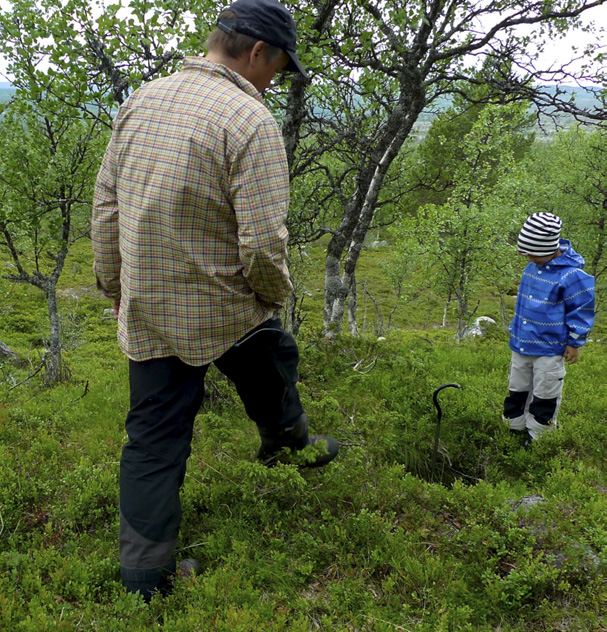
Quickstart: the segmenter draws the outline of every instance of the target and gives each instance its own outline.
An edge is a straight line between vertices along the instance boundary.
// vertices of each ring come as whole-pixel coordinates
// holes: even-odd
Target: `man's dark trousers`
[[[126,427],[129,440],[123,449],[120,470],[120,547],[122,580],[127,589],[134,592],[139,590],[147,599],[155,589],[162,589],[167,577],[175,571],[174,555],[181,519],[179,490],[184,480],[187,460],[190,454],[194,420],[204,398],[204,378],[209,365],[197,367],[187,365],[175,356],[140,362],[129,361],[131,398]],[[279,319],[271,319],[251,331],[214,363],[235,385],[249,417],[261,428],[278,430],[289,425],[304,413],[296,386],[299,355],[295,339],[283,330]]]

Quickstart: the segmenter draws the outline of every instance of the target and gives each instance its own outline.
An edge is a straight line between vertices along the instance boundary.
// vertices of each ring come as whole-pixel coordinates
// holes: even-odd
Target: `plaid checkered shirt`
[[[252,84],[226,67],[200,58],[188,58],[178,74],[151,82],[135,92],[119,110],[97,180],[92,216],[92,236],[97,284],[107,297],[119,300],[118,338],[122,351],[135,362],[175,355],[190,365],[203,365],[219,357],[247,332],[273,315],[274,309],[285,301],[292,288],[286,263],[287,230],[285,225],[289,201],[289,179],[285,150],[279,127]]]

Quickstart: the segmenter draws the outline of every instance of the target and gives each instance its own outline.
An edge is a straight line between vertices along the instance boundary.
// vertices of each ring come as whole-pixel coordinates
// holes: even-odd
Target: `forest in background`
[[[199,415],[182,499],[185,515],[178,556],[201,559],[203,575],[177,583],[173,594],[148,606],[122,590],[117,567],[118,467],[128,400],[127,365],[116,344],[116,325],[95,288],[88,231],[94,178],[111,130],[112,113],[139,84],[178,69],[184,54],[198,54],[216,10],[216,3],[130,2],[130,9],[112,3],[100,14],[82,0],[21,1],[0,12],[0,51],[11,60],[17,98],[2,105],[0,173],[0,343],[0,500],[0,629],[13,630],[301,630],[488,630],[504,632],[547,630],[602,630],[606,629],[605,422],[607,407],[605,336],[605,220],[607,216],[604,91],[592,105],[542,87],[548,78],[558,85],[587,78],[606,86],[603,70],[537,67],[530,44],[563,35],[597,2],[377,3],[321,0],[296,4],[304,60],[314,79],[307,85],[296,78],[279,82],[267,97],[283,129],[292,178],[290,265],[296,290],[282,317],[298,337],[301,353],[301,396],[315,431],[333,433],[342,445],[340,457],[323,472],[283,465],[268,471],[253,459],[259,441],[230,383],[213,370],[207,378],[208,396]],[[523,262],[514,249],[516,234],[529,212],[555,211],[597,282],[597,323],[579,364],[568,371],[559,429],[525,451],[500,420],[509,356],[506,331]],[[536,142],[534,107],[588,123],[556,134],[548,143]],[[435,116],[421,143],[413,133],[426,111],[447,99],[451,107]],[[453,381],[463,388],[441,392],[444,413],[436,452],[437,411],[431,403],[436,387]],[[480,315],[497,321],[484,338],[464,338],[465,329]],[[474,21],[485,16],[495,20],[495,29],[480,34]],[[521,21],[536,27],[530,41],[513,27]],[[602,59],[590,44],[587,60]]]

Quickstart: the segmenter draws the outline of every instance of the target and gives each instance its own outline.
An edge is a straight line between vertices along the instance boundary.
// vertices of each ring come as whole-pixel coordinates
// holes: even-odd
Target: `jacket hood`
[[[585,264],[584,258],[574,250],[569,240],[565,239],[560,239],[559,248],[564,251],[561,255],[550,262],[550,266],[576,267],[577,268],[583,269]]]

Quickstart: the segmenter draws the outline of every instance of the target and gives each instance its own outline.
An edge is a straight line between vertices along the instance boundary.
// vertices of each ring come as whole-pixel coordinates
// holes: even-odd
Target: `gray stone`
[[[534,495],[528,495],[530,496],[525,496],[515,503],[512,507],[513,512],[517,511],[519,508],[523,507],[527,512],[531,507],[548,502],[543,497]]]
[[[6,344],[0,341],[0,359],[4,359],[13,360],[17,358],[17,354],[10,349]]]
[[[568,546],[562,549],[556,550],[550,561],[555,566],[560,569],[566,566],[574,567],[579,574],[595,574],[603,571],[604,565],[599,555],[589,546],[571,539],[567,542]]]
[[[513,502],[512,511],[515,512],[522,508],[524,513],[521,517],[521,524],[527,528],[537,539],[536,547],[545,553],[544,563],[560,569],[565,569],[570,577],[591,579],[592,576],[605,571],[605,563],[600,556],[592,547],[572,536],[563,535],[558,546],[548,544],[553,540],[550,536],[558,526],[554,521],[541,512],[533,518],[528,513],[530,509],[548,503],[545,498],[535,495],[531,495],[521,498],[518,502]]]
[[[489,317],[483,316],[477,318],[471,326],[465,329],[463,333],[463,337],[485,336],[488,330],[496,325],[496,321]]]

